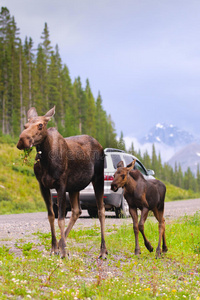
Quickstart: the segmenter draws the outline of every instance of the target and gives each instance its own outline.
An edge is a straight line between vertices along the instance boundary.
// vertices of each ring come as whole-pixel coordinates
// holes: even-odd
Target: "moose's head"
[[[135,164],[136,160],[134,160],[133,162],[126,167],[124,167],[124,165],[123,161],[120,161],[117,165],[117,170],[114,175],[114,179],[111,185],[111,191],[112,189],[115,193],[120,187],[124,187],[126,184],[129,171],[131,171],[133,168]]]
[[[55,106],[47,112],[44,116],[38,116],[36,109],[34,107],[30,108],[27,114],[28,120],[28,122],[24,125],[24,129],[21,134],[20,133],[19,140],[17,146],[18,149],[22,150],[30,148],[33,146],[39,145],[45,138],[47,133],[47,124],[48,122],[55,113]]]

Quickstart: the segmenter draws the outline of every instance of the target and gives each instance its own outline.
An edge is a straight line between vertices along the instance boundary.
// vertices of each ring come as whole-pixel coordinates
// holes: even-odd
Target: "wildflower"
[[[174,289],[171,291],[174,293],[176,293],[176,290]]]

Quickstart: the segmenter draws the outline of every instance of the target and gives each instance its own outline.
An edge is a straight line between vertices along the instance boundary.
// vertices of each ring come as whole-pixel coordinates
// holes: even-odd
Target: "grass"
[[[200,213],[196,213],[193,217],[186,216],[176,221],[166,223],[166,235],[169,251],[159,259],[155,259],[155,253],[150,253],[146,250],[140,234],[140,244],[142,253],[138,258],[134,254],[134,237],[132,225],[127,225],[125,220],[123,226],[119,227],[114,226],[107,228],[106,241],[109,252],[108,259],[104,261],[97,259],[100,242],[99,225],[92,228],[83,228],[71,231],[67,241],[67,247],[70,254],[69,258],[62,260],[57,256],[49,256],[50,248],[50,234],[36,232],[32,238],[16,241],[16,247],[22,251],[17,255],[13,253],[5,246],[0,247],[0,289],[1,299],[126,299],[200,299],[200,243],[199,239]],[[146,223],[145,231],[155,250],[158,240],[158,226],[153,219],[149,218]]]
[[[24,153],[19,151],[14,144],[0,143],[0,210],[1,214],[7,214],[27,212],[45,211],[45,207],[44,202],[41,196],[38,183],[35,177],[33,169],[35,153],[35,148],[32,152],[27,162],[24,164]]]
[[[169,183],[165,182],[167,190],[166,194],[165,201],[171,201],[178,200],[189,199],[200,198],[200,193],[195,193],[194,191],[190,190],[185,190],[181,188],[175,186]]]
[[[40,192],[38,183],[34,175],[33,168],[34,163],[34,159],[36,152],[34,148],[26,161],[25,157],[24,152],[20,151],[16,148],[16,144],[9,137],[0,137],[0,214],[8,214],[17,213],[32,212],[43,211],[46,209],[42,198]],[[170,184],[166,183],[167,188],[166,201],[169,201],[183,199],[199,198],[200,194],[178,188]]]

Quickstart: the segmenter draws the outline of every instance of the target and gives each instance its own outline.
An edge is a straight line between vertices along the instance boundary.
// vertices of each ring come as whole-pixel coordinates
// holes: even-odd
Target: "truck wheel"
[[[53,204],[53,209],[56,220],[58,217],[58,207],[56,203]],[[66,218],[68,210],[66,209],[65,216]]]
[[[119,218],[128,218],[130,216],[128,203],[127,203],[126,199],[122,196],[122,202],[120,207],[119,208],[115,208],[116,217]]]
[[[53,209],[56,220],[58,217],[58,208],[57,204],[54,203],[53,205]]]
[[[94,208],[92,209],[88,209],[88,213],[91,218],[98,218],[98,210]]]

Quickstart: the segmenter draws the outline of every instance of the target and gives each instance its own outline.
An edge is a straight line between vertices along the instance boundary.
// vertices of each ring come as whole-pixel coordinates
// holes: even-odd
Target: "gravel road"
[[[4,215],[0,215],[0,246],[5,245],[14,249],[14,245],[16,240],[22,239],[25,237],[33,237],[32,233],[39,231],[42,232],[50,232],[49,224],[46,212],[40,212],[38,213],[28,213],[22,214]],[[165,202],[165,211],[166,225],[170,220],[186,215],[193,215],[196,211],[200,211],[200,199],[194,199],[190,200],[185,200],[169,202]],[[81,217],[77,221],[74,227],[75,228],[90,227],[95,225],[95,224],[99,225],[98,219],[91,219],[88,214],[86,210],[84,210]],[[123,219],[119,219],[115,218],[115,214],[112,212],[106,212],[106,227],[115,225],[118,226],[124,224],[128,224],[132,223],[132,218]],[[68,213],[66,220],[66,225],[69,220],[70,214],[72,213]],[[56,220],[55,225],[57,229],[58,226]]]

